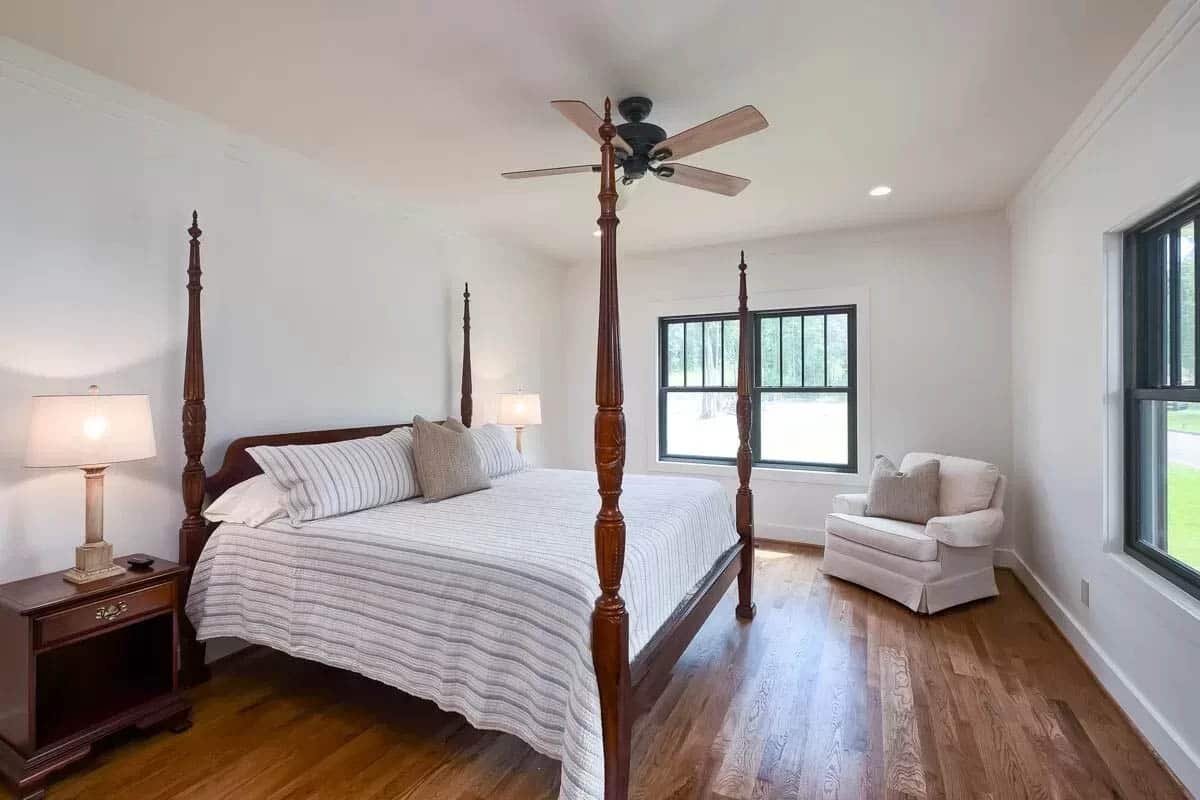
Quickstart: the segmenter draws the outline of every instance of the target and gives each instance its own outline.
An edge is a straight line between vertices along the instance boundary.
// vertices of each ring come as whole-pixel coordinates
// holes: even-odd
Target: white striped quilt
[[[539,752],[562,761],[560,800],[598,800],[603,797],[603,759],[599,706],[590,650],[590,616],[598,588],[592,530],[599,502],[593,472],[532,469],[496,479],[490,489],[433,503],[411,500],[293,527],[281,519],[258,528],[223,523],[210,539],[195,570],[186,610],[201,639],[230,636],[363,674],[461,714],[476,727],[515,734]],[[621,502],[628,529],[622,593],[630,613],[630,652],[635,656],[737,539],[729,498],[717,482],[687,478],[627,475]]]

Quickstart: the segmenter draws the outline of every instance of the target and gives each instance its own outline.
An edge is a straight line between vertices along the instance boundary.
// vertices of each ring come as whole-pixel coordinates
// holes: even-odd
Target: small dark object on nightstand
[[[126,560],[130,568],[136,571],[142,571],[147,570],[155,563],[155,559],[149,556],[142,554],[127,556]]]

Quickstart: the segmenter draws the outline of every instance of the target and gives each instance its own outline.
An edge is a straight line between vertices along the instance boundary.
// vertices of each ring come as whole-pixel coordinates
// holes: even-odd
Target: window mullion
[[[824,369],[823,373],[824,377],[823,383],[827,388],[829,384],[828,357],[828,315],[822,315],[823,327],[823,347]]]
[[[800,315],[800,343],[801,347],[800,380],[799,386],[806,386],[806,373],[805,328],[805,317]]]

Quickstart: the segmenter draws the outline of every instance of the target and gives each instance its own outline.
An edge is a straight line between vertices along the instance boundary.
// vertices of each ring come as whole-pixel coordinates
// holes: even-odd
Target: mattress
[[[196,567],[186,608],[199,638],[234,637],[364,675],[462,714],[473,726],[514,734],[538,751],[562,762],[560,800],[600,800],[603,796],[603,754],[598,697],[590,650],[590,618],[598,587],[592,530],[599,503],[595,473],[563,470],[530,470],[495,479],[491,489],[434,503],[419,498],[294,527],[282,520],[256,528],[224,523],[212,534]],[[635,657],[737,540],[730,500],[717,482],[690,478],[627,475],[621,502],[628,531],[622,591],[630,617],[630,653]]]

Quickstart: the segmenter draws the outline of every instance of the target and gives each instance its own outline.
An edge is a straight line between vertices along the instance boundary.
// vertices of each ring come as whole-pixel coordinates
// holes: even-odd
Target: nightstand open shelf
[[[0,771],[22,800],[41,798],[46,780],[53,772],[86,756],[95,742],[126,727],[150,728],[164,723],[179,731],[190,725],[190,704],[178,685],[178,625],[185,570],[173,562],[158,561],[148,570],[134,571],[86,585],[69,584],[57,573],[0,586]]]
[[[172,638],[173,616],[168,613],[133,622],[123,627],[66,645],[56,646],[36,654],[36,702],[39,710],[34,741],[38,749],[46,748],[96,725],[127,709],[136,707],[170,694],[174,690],[172,652],[160,644]]]

